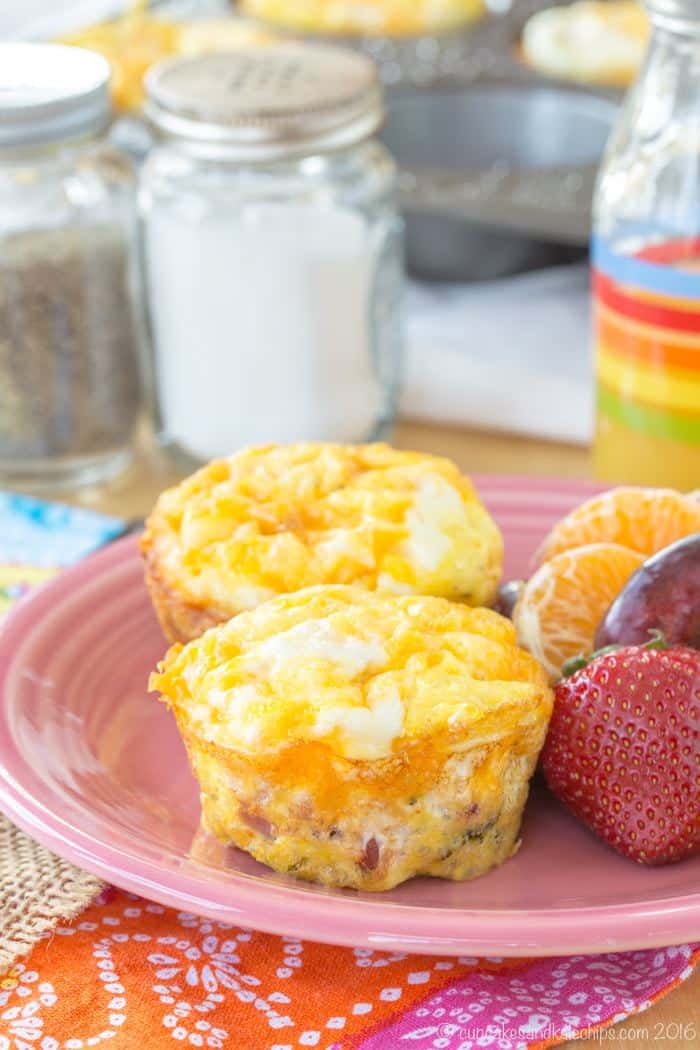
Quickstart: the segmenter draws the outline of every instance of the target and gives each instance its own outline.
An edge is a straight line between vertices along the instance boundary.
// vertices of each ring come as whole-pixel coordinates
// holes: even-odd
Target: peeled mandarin
[[[556,524],[538,551],[537,561],[543,562],[565,551],[593,543],[609,543],[625,546],[648,557],[678,540],[700,531],[700,500],[697,493],[685,494],[672,489],[633,487],[620,487],[606,492],[585,502]]]
[[[513,619],[520,643],[543,665],[552,681],[558,681],[566,661],[580,654],[589,655],[593,650],[596,630],[611,603],[644,560],[643,555],[627,547],[610,543],[594,543],[557,554],[542,565],[528,581],[513,611]]]

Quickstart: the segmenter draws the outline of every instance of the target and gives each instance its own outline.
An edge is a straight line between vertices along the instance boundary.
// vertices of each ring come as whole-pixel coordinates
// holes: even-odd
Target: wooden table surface
[[[512,436],[465,429],[404,422],[397,427],[393,442],[400,446],[449,456],[468,472],[526,473],[586,478],[590,476],[588,452],[581,448]],[[579,1050],[599,1050],[602,1042],[612,1045],[619,1043],[641,1047],[651,1045],[681,1048],[700,1048],[700,967],[694,975],[645,1013],[602,1033],[604,1037],[581,1040],[568,1045]],[[133,466],[119,479],[105,487],[85,490],[75,502],[124,517],[139,518],[146,514],[160,489],[177,480],[178,473],[163,454],[144,444],[141,454]],[[678,1026],[686,1033],[678,1035]]]

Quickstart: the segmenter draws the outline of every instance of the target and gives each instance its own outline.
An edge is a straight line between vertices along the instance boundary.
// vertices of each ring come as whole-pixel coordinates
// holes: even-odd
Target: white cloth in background
[[[403,417],[497,429],[586,444],[591,440],[593,411],[588,267],[584,264],[554,268],[482,284],[460,285],[409,284],[404,318],[408,356],[400,412]]]

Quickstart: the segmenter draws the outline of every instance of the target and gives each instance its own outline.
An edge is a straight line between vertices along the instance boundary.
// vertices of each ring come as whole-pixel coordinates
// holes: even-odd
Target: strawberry
[[[543,773],[553,793],[586,825],[617,851],[644,864],[660,864],[676,861],[700,852],[700,651],[683,647],[667,648],[662,640],[656,639],[646,645],[604,650],[557,686],[553,715],[542,755]]]

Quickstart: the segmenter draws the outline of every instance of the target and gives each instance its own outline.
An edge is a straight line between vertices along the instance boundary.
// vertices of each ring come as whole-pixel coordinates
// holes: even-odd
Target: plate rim
[[[232,873],[229,884],[208,882],[203,864],[201,877],[161,862],[86,831],[41,803],[11,770],[19,765],[31,780],[32,768],[14,746],[5,703],[5,684],[13,668],[19,641],[37,624],[37,614],[78,590],[82,585],[129,562],[136,554],[138,539],[131,534],[99,550],[31,592],[17,604],[0,626],[0,744],[0,809],[23,830],[53,852],[114,885],[174,908],[279,935],[296,936],[331,944],[387,950],[448,955],[549,956],[656,948],[700,938],[700,885],[697,892],[622,905],[569,906],[555,909],[451,909],[394,902],[334,891],[309,893],[304,885],[260,883],[240,873]],[[537,476],[488,474],[471,476],[477,488],[489,499],[489,489],[517,487],[521,492],[535,488],[562,493],[573,489],[591,494],[606,487],[584,480]],[[177,889],[163,877],[177,873]],[[562,937],[562,926],[578,931]],[[461,932],[455,934],[456,918]]]

